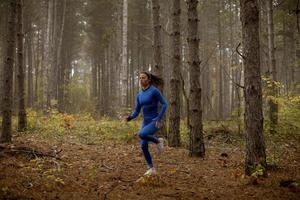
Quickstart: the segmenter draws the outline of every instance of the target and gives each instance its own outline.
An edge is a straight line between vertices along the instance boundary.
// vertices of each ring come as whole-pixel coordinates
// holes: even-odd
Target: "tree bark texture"
[[[3,76],[4,74],[3,81],[3,91],[4,89],[2,103],[3,107],[2,114],[3,119],[2,120],[2,132],[0,140],[0,142],[11,142],[12,130],[12,113],[13,79],[13,70],[15,50],[15,46],[16,40],[15,42],[16,22],[16,0],[11,0],[10,3],[9,7],[8,30],[6,38],[7,38],[7,43],[6,56],[4,65]]]
[[[189,52],[188,57],[188,61],[190,69],[190,80],[189,113],[190,117],[189,124],[189,130],[190,140],[189,151],[191,156],[203,157],[205,154],[205,150],[203,136],[202,114],[201,101],[201,88],[199,79],[200,75],[199,45],[198,30],[198,17],[197,10],[198,0],[187,0],[188,10],[188,37],[187,39]]]
[[[245,123],[246,145],[245,171],[246,175],[250,175],[260,166],[266,168],[266,159],[265,146],[263,132],[262,96],[260,69],[260,60],[259,51],[260,47],[259,40],[259,13],[257,0],[240,0],[241,10],[242,34],[242,40],[244,48],[244,54],[245,74],[244,78],[245,84]]]
[[[169,133],[168,135],[169,145],[175,147],[180,146],[180,109],[181,105],[180,100],[181,93],[180,82],[181,55],[181,45],[180,22],[180,17],[181,11],[180,4],[180,0],[172,0],[172,11],[171,15],[172,23],[172,32],[171,36],[172,38],[172,42],[171,46],[172,52],[171,67],[172,67],[170,83],[170,96],[169,101],[170,105],[169,112],[170,110],[169,125]]]
[[[21,0],[17,0],[17,9],[16,7],[17,13],[17,25],[16,29],[17,33],[17,65],[18,73],[17,77],[18,81],[18,125],[18,131],[24,131],[26,128],[26,124],[27,120],[26,119],[25,98],[24,77],[24,66],[23,57],[24,47],[23,43],[24,39],[23,28],[23,1]]]

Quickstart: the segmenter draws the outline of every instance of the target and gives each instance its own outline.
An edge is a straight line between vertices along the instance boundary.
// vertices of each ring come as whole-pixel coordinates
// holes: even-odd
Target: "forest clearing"
[[[206,157],[202,159],[187,156],[189,151],[184,148],[177,148],[167,147],[165,151],[161,156],[156,156],[156,148],[150,147],[159,173],[153,179],[138,182],[139,178],[143,176],[145,169],[144,161],[136,132],[139,126],[138,121],[130,125],[116,121],[105,120],[101,121],[95,121],[88,117],[54,116],[52,118],[34,122],[41,123],[38,131],[14,135],[15,139],[13,144],[0,146],[1,165],[0,170],[0,199],[299,199],[300,195],[299,183],[300,179],[300,135],[288,135],[275,138],[266,135],[269,169],[267,178],[252,176],[248,177],[244,175],[244,151],[243,136],[231,131],[234,126],[224,123],[223,127],[217,123],[205,126]],[[43,124],[52,126],[43,127]],[[183,133],[187,134],[183,129]]]

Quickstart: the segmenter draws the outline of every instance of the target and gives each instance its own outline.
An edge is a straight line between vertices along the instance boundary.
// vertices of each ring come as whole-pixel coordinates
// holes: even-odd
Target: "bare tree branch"
[[[245,87],[234,81],[230,75],[227,71],[228,70],[224,69],[223,65],[222,68],[222,69],[232,82],[233,83],[237,86],[243,89],[245,89]]]
[[[206,71],[204,70],[207,69],[207,64],[212,56],[217,46],[215,46],[212,50],[205,62],[203,62],[203,65],[201,62],[200,66],[200,68],[202,64],[202,69],[200,69],[200,74],[201,76],[202,72]]]
[[[244,61],[245,59],[244,55],[243,55],[239,52],[239,48],[241,45],[241,43],[239,43],[236,48],[236,52],[237,52],[239,56],[243,58]]]

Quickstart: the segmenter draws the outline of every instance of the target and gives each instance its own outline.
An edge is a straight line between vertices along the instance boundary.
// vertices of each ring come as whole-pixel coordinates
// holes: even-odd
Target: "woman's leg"
[[[151,155],[149,151],[148,145],[149,141],[152,142],[157,143],[155,144],[159,143],[159,141],[155,135],[154,135],[156,131],[157,131],[160,129],[155,127],[155,122],[151,122],[148,124],[143,124],[143,126],[139,134],[139,138],[140,137],[142,141],[141,142],[141,147],[145,158],[148,166],[150,168],[154,167],[153,166]]]
[[[152,168],[153,166],[152,160],[148,147],[148,141],[144,140],[142,140],[141,143],[141,147],[146,161],[149,168]]]
[[[139,137],[143,140],[149,141],[154,143],[156,144],[160,143],[159,142],[158,138],[154,135],[159,129],[160,128],[155,127],[155,121],[153,121],[148,124],[144,126],[143,127],[140,132],[139,135]]]

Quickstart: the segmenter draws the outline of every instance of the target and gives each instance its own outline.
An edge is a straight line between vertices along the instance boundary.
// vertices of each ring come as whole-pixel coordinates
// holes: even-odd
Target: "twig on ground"
[[[137,181],[135,179],[133,180],[125,180],[121,178],[120,177],[120,181],[128,183],[133,182]]]
[[[54,156],[56,155],[47,154],[36,150],[32,150],[16,149],[8,149],[10,150],[5,152],[13,152],[18,153],[29,154],[30,156],[41,157],[50,157],[60,160],[62,159],[58,157]]]
[[[177,170],[180,172],[187,173],[185,174],[190,174],[190,172],[185,170]]]
[[[117,182],[116,181],[104,195],[104,198],[102,199],[106,200],[109,194],[110,193],[120,184]]]
[[[121,182],[122,170],[119,175],[116,180],[118,180],[113,184],[112,185],[108,191],[106,193],[105,191],[104,198],[102,199],[106,200],[108,196],[115,188],[119,186],[120,181]]]
[[[100,167],[104,167],[110,170],[113,170],[115,168],[107,166],[104,162],[104,160],[101,165],[100,166]]]

